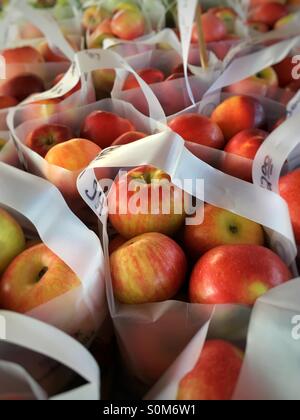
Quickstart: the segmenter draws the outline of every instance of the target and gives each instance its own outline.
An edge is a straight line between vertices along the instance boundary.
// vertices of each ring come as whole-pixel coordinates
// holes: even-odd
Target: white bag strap
[[[0,311],[0,316],[5,320],[6,326],[6,336],[5,341],[39,353],[42,355],[49,357],[64,365],[82,377],[88,383],[79,389],[63,394],[64,399],[71,399],[78,398],[81,394],[84,396],[88,395],[90,399],[99,399],[100,391],[100,372],[97,363],[88,351],[80,343],[61,331],[53,327],[29,317],[6,311]],[[58,395],[55,399],[60,397]]]

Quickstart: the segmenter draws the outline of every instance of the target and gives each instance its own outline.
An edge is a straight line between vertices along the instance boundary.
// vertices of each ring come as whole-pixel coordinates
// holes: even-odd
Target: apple
[[[19,102],[21,102],[27,98],[31,95],[35,93],[39,93],[45,91],[46,88],[42,79],[36,75],[28,73],[24,73],[14,77],[8,80],[0,85],[0,95],[5,96],[10,96],[15,98]]]
[[[225,90],[231,93],[237,94],[250,95],[267,96],[272,96],[277,89],[279,84],[277,74],[273,68],[269,67],[254,75],[230,86]]]
[[[82,20],[82,24],[84,28],[85,29],[91,31],[95,30],[98,25],[105,19],[110,17],[110,14],[105,8],[101,7],[95,5],[88,8],[83,12]]]
[[[26,71],[27,66],[26,65],[30,63],[32,65],[44,63],[44,59],[38,50],[33,47],[29,46],[22,46],[24,47],[19,47],[8,49],[2,50],[1,54],[4,60],[6,67],[6,81],[16,76],[24,74]]]
[[[66,62],[70,60],[65,56],[58,50],[56,51],[52,50],[47,41],[43,41],[37,48],[43,57],[46,62],[53,63],[54,63]],[[66,37],[66,39],[74,51],[78,51],[78,47],[76,43],[73,39]]]
[[[0,96],[0,109],[6,109],[18,105],[18,101],[13,97],[9,96]]]
[[[250,16],[250,21],[254,21],[264,23],[272,27],[276,24],[276,22],[284,17],[289,14],[288,8],[284,5],[274,2],[269,3],[261,4],[251,10],[249,14]]]
[[[147,233],[130,240],[113,253],[110,258],[110,263],[112,278],[112,282],[115,296],[122,304],[140,304],[166,301],[174,297],[180,289],[185,279],[187,264],[186,258],[184,253],[177,243],[168,237],[159,233]]]
[[[58,166],[67,170],[72,171],[78,171],[83,169],[87,167],[92,160],[94,160],[101,151],[101,148],[94,143],[88,140],[84,139],[72,139],[56,145],[49,150],[45,157],[45,159],[49,164],[53,165]]]
[[[264,124],[266,117],[265,111],[263,105],[258,100],[251,97],[238,95],[239,96],[233,96],[227,99],[215,109],[212,115],[211,120],[221,128],[226,140],[230,140],[234,136],[245,129],[260,128]]]
[[[277,64],[273,66],[275,71],[276,71],[279,82],[280,87],[284,88],[285,87],[294,81],[292,73],[295,66],[292,61],[293,57],[289,56],[284,59],[284,60]]]
[[[184,223],[185,217],[184,205],[185,195],[182,190],[172,184],[169,175],[162,171],[151,166],[144,166],[132,170],[127,173],[120,176],[114,183],[108,196],[109,219],[116,231],[126,239],[130,239],[141,234],[151,232],[156,232],[171,236],[177,233]],[[137,204],[135,198],[137,198]]]
[[[25,237],[22,229],[18,222],[4,209],[0,208],[0,241],[1,245],[0,254],[0,276],[14,258],[22,252],[25,248]]]
[[[264,245],[265,240],[263,228],[258,224],[226,210],[207,204],[204,206],[204,222],[199,225],[186,225],[184,229],[184,241],[185,247],[189,254],[197,258],[214,248],[223,245]]]
[[[268,249],[257,245],[225,245],[214,248],[201,257],[195,267],[191,276],[189,289],[191,302],[205,304],[229,304],[254,305],[257,299],[269,290],[282,284],[292,279],[293,277],[289,269],[284,263],[275,253]]]
[[[115,140],[123,134],[131,131],[135,131],[135,127],[133,125],[129,120],[122,118],[115,114],[107,112],[101,111],[96,111],[88,115],[84,121],[82,127],[81,133],[81,137],[86,138],[94,142],[104,149],[112,145]]]
[[[126,10],[124,9],[117,12],[113,17],[111,23],[111,28],[114,35],[115,36],[121,39],[130,41],[143,36],[146,31],[146,22],[144,17],[142,13],[137,11],[131,10]]]
[[[253,182],[252,177],[252,171],[253,161],[258,150],[269,134],[263,130],[255,129],[247,129],[239,133],[229,141],[224,149],[227,153],[221,164],[220,170],[230,175],[249,182]]]
[[[165,76],[163,72],[157,69],[153,68],[146,68],[148,69],[144,69],[137,72],[140,77],[149,85],[162,82],[165,80]],[[133,89],[138,88],[140,87],[139,83],[133,74],[130,74],[127,78],[124,84],[123,89],[124,90],[129,90]]]
[[[105,39],[114,37],[113,36],[113,35],[111,27],[111,19],[106,19],[100,23],[96,28],[88,37],[87,42],[88,48],[102,48],[103,42]]]
[[[297,244],[300,244],[300,169],[298,169],[280,178],[279,188],[280,194],[286,201],[289,207],[290,214],[295,235]]]
[[[235,23],[238,16],[236,12],[230,7],[216,7],[209,10],[212,13],[224,22],[226,26],[228,34],[229,33],[234,33],[235,29]]]
[[[26,313],[56,298],[81,285],[80,281],[72,270],[57,256],[43,244],[41,244],[24,251],[24,252],[15,258],[5,271],[0,281],[0,305],[3,309],[21,313]]]
[[[208,118],[198,114],[193,113],[189,114],[185,114],[177,117],[170,121],[169,126],[171,130],[175,132],[183,138],[184,140],[218,149],[222,149],[225,144],[224,136],[219,126]]]
[[[227,27],[224,21],[213,13],[207,12],[202,15],[202,23],[205,41],[208,43],[216,42],[220,41],[224,39],[228,33]],[[192,39],[192,43],[197,43],[199,38],[198,35],[198,31],[196,23],[193,26]]]
[[[253,160],[256,156],[257,152],[264,141],[265,141],[269,134],[263,130],[255,129],[247,129],[242,131],[232,138],[227,144],[225,148],[226,152],[249,159]]]
[[[36,128],[28,134],[26,138],[25,143],[28,147],[40,155],[44,158],[51,148],[60,143],[67,141],[73,137],[71,130],[67,126],[58,124],[45,124]]]
[[[208,340],[204,345],[200,357],[195,366],[181,381],[178,389],[177,400],[212,401],[228,401],[232,399],[239,377],[241,370],[244,356],[240,349],[225,341],[221,340]]]
[[[147,137],[147,135],[143,133],[139,132],[131,131],[133,132],[129,132],[122,135],[112,143],[112,146],[118,146],[127,144],[132,143],[136,141],[140,140]]]

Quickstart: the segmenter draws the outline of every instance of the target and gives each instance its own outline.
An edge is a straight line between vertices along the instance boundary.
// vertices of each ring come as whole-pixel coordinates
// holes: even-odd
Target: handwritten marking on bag
[[[266,156],[264,160],[264,163],[262,167],[261,185],[263,188],[267,188],[268,190],[272,191],[272,187],[271,176],[272,176],[274,167],[272,158],[270,156]]]

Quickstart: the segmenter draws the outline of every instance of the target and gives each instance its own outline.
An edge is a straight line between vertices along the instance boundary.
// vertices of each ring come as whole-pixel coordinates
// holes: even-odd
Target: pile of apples
[[[0,207],[0,241],[1,245],[0,258],[0,309],[8,310],[20,313],[26,313],[75,288],[79,287],[81,283],[75,273],[58,257],[39,240],[26,240],[24,231],[18,221],[6,210]]]
[[[267,32],[274,29],[280,29],[286,27],[293,22],[295,17],[295,13],[291,9],[291,7],[300,5],[299,0],[250,0],[250,8],[248,20],[249,25],[254,29],[260,32]]]
[[[121,1],[116,3],[114,10],[112,12],[105,8],[105,5],[93,6],[88,7],[83,13],[82,22],[83,27],[87,32],[87,44],[88,48],[101,48],[105,39],[110,38],[117,38],[122,40],[129,41],[140,38],[147,33],[147,23],[140,8],[134,3]]]
[[[185,198],[185,194],[171,183],[169,176],[161,170],[147,166],[133,169],[116,180],[108,197],[110,222],[119,235],[111,242],[110,249],[111,255],[110,260],[113,286],[115,295],[119,302],[132,305],[165,301],[174,298],[188,285],[188,300],[193,303],[208,304],[242,304],[252,306],[258,298],[272,288],[292,279],[292,274],[280,258],[268,248],[263,228],[256,223],[206,203],[204,209],[204,222],[199,225],[184,225],[186,215],[183,210],[179,215],[176,210]],[[149,211],[144,214],[141,210],[134,212],[130,210],[130,201],[138,189],[140,197],[149,197]],[[171,191],[170,214],[163,214],[165,190]],[[151,214],[151,197],[160,197],[155,214]],[[126,191],[126,202],[124,202],[124,191]],[[121,213],[125,207],[127,214]]]

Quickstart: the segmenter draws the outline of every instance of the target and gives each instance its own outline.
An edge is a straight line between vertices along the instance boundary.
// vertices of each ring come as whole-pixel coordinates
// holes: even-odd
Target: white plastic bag
[[[100,396],[100,372],[96,362],[88,351],[77,341],[59,330],[34,319],[18,314],[6,311],[0,311],[1,325],[5,325],[6,334],[0,338],[0,370],[1,374],[0,395],[0,400],[19,400],[34,399],[43,400],[48,399],[50,394],[52,400],[98,400]],[[75,372],[87,383],[66,392],[66,386],[70,387]]]
[[[84,344],[89,344],[95,334],[105,319],[107,314],[104,279],[104,261],[100,242],[96,235],[91,231],[70,211],[58,190],[46,181],[2,163],[0,163],[0,205],[15,215],[25,230],[28,236],[33,239],[40,238],[43,243],[66,263],[76,274],[81,281],[81,286],[47,303],[32,310],[28,315],[53,325],[62,330],[80,339]]]

